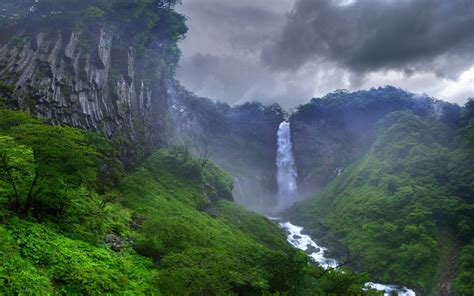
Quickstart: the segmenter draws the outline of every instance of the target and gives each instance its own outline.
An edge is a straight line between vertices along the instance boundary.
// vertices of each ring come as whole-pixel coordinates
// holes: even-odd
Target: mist
[[[403,295],[474,295],[474,47],[474,2],[470,0],[316,0],[183,0],[1,0],[0,5],[0,295],[122,295]]]

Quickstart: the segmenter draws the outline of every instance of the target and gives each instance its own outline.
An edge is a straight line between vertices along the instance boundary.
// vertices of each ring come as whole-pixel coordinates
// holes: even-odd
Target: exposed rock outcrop
[[[28,110],[35,116],[49,119],[52,124],[65,124],[104,134],[109,137],[125,138],[132,143],[136,148],[127,153],[138,153],[139,148],[151,150],[166,143],[168,136],[169,84],[172,74],[168,73],[155,80],[145,75],[144,70],[147,66],[147,61],[141,60],[133,40],[127,39],[126,35],[110,25],[98,24],[85,31],[69,31],[65,29],[39,29],[34,33],[18,33],[14,39],[0,46],[0,79],[15,86],[14,93],[6,104],[14,107]]]

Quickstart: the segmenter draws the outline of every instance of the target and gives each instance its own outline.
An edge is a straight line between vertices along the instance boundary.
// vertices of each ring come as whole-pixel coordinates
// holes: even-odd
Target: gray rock
[[[50,28],[40,29],[33,36],[25,34],[26,41],[19,44],[12,42],[0,45],[0,80],[16,85],[10,104],[29,110],[31,114],[37,117],[46,118],[54,125],[65,124],[100,133],[110,137],[114,135],[128,137],[137,148],[153,150],[165,144],[168,140],[167,130],[169,106],[168,88],[172,87],[172,73],[161,73],[159,80],[155,81],[145,74],[145,62],[137,63],[136,46],[129,36],[108,25],[101,25],[87,33],[79,31],[73,32],[59,29],[55,31]]]
[[[305,252],[309,255],[315,253],[317,253],[321,251],[321,249],[313,246],[309,244],[308,244],[306,249]]]

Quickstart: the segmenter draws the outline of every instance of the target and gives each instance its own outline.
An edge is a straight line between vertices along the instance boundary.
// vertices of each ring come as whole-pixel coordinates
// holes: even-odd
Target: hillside
[[[294,207],[290,212],[292,219],[308,227],[311,233],[337,250],[336,256],[344,256],[349,252],[352,264],[357,270],[365,270],[378,281],[399,283],[416,288],[421,295],[449,295],[467,295],[473,292],[471,256],[474,220],[472,215],[474,205],[472,200],[474,156],[472,142],[473,125],[472,112],[472,101],[461,111],[460,128],[436,117],[421,117],[411,112],[398,112],[387,114],[378,124],[374,143],[366,154],[362,156],[331,182],[321,194]]]
[[[377,122],[387,114],[397,111],[409,111],[421,117],[437,118],[449,125],[456,125],[460,110],[459,106],[435,99],[425,95],[414,94],[404,90],[390,86],[352,92],[341,90],[330,93],[321,98],[314,98],[309,103],[299,106],[290,118],[294,148],[295,159],[298,169],[298,181],[300,189],[303,195],[311,195],[323,189],[332,179],[345,170],[348,166],[368,152],[375,140]]]
[[[389,24],[394,27],[382,32],[351,33],[346,24],[358,26],[367,1],[296,0],[292,11],[283,16],[283,2],[224,1],[210,5],[188,0],[197,22],[176,11],[179,0],[1,0],[0,5],[0,295],[260,295],[265,296],[380,295],[474,296],[474,98],[462,106],[392,86],[353,91],[337,90],[286,111],[280,106],[294,106],[302,94],[313,94],[336,85],[371,85],[400,74],[393,85],[413,85],[412,76],[424,86],[438,80],[437,93],[468,95],[472,72],[463,51],[472,43],[464,31],[474,19],[465,13],[469,4],[462,0],[444,5],[429,4],[440,11],[410,6],[421,1],[371,3],[362,29]],[[175,77],[179,65],[199,88],[220,88],[225,102],[206,98],[188,91]],[[437,48],[439,34],[448,32],[451,41],[467,47],[449,54]],[[394,34],[401,30],[433,37],[436,42],[411,42],[424,39],[414,35],[400,43]],[[292,46],[300,46],[291,56],[268,58],[273,45],[283,47],[282,54],[292,53]],[[430,23],[443,16],[459,22],[443,31],[444,22]],[[218,22],[226,32],[213,35],[206,24]],[[190,23],[200,35],[183,43]],[[225,98],[247,84],[253,88],[241,92],[243,98]],[[416,19],[417,28],[399,25],[398,21]],[[323,39],[345,35],[351,37],[342,42]],[[392,39],[404,50],[387,49]],[[323,26],[321,20],[336,21],[338,26]],[[355,63],[358,56],[376,63]],[[462,18],[455,16],[454,8],[462,8]],[[430,22],[424,23],[420,16],[430,15]],[[444,98],[452,102],[465,102],[460,98]],[[408,13],[405,19],[393,12]],[[265,105],[272,98],[280,102]],[[373,43],[376,49],[364,50]]]
[[[210,161],[205,164],[175,148],[156,152],[132,172],[124,172],[108,140],[73,128],[48,126],[22,112],[2,110],[0,114],[0,148],[1,154],[0,179],[1,231],[0,290],[2,294],[97,294],[230,295],[257,295],[276,292],[287,292],[293,295],[318,295],[332,290],[342,294],[361,290],[366,275],[350,273],[325,273],[321,268],[311,263],[304,253],[290,247],[283,232],[273,223],[232,203],[232,179]]]

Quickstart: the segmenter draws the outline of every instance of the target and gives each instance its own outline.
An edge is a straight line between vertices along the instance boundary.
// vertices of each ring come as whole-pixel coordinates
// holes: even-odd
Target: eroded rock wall
[[[141,59],[133,42],[112,26],[97,25],[86,31],[72,31],[61,29],[51,29],[39,30],[34,33],[19,32],[15,38],[0,46],[0,79],[15,86],[13,95],[6,104],[12,107],[30,110],[33,115],[47,119],[54,124],[65,124],[104,134],[109,137],[121,137],[129,140],[137,146],[143,145],[147,149],[153,149],[166,143],[168,136],[169,82],[172,78],[163,74],[159,79],[150,79],[144,72],[147,61]]]

